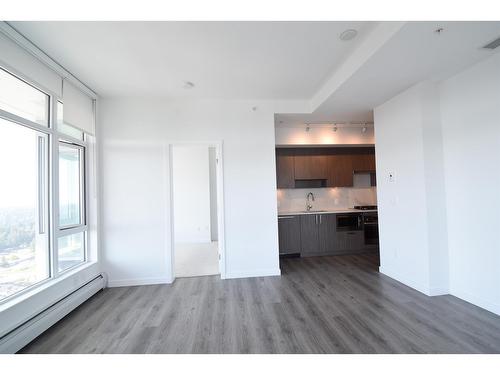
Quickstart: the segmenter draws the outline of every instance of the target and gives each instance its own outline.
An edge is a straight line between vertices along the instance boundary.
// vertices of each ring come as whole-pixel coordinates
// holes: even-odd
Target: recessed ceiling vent
[[[500,46],[500,37],[498,38],[484,46],[483,47],[483,48],[488,49],[495,49]]]
[[[348,29],[344,31],[339,35],[340,40],[345,41],[349,41],[353,39],[357,36],[357,30],[353,29]]]

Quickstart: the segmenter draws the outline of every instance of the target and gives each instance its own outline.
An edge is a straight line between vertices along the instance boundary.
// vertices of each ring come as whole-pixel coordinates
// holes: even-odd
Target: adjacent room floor
[[[208,243],[179,243],[175,244],[175,273],[176,277],[188,277],[210,275],[215,275],[219,274],[218,254],[218,242],[210,242]]]
[[[284,259],[281,265],[282,277],[274,277],[222,280],[217,276],[178,279],[171,285],[110,288],[99,293],[22,350],[23,353],[500,353],[500,317],[452,296],[428,297],[377,272],[375,256],[366,255]]]

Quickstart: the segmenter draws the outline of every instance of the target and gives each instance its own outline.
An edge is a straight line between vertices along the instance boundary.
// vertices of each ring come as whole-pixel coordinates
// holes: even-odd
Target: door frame
[[[225,235],[224,202],[224,192],[223,141],[215,141],[211,142],[201,141],[185,141],[183,142],[172,142],[167,145],[165,154],[166,163],[168,166],[168,183],[169,189],[167,199],[169,206],[169,216],[167,222],[169,226],[166,231],[170,233],[170,242],[167,241],[167,255],[170,255],[170,263],[166,266],[170,268],[171,282],[173,283],[176,277],[175,272],[175,235],[173,177],[173,149],[177,146],[199,146],[214,147],[216,151],[216,171],[217,205],[217,218],[218,228],[217,227],[218,238],[219,271],[221,279],[226,279]]]

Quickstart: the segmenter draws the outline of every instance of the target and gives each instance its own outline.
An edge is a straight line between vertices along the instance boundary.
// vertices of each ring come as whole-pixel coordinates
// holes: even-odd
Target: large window
[[[1,173],[0,194],[0,299],[16,293],[49,277],[48,218],[48,211],[46,205],[48,201],[47,176],[47,136],[41,133],[6,120],[0,119],[0,169]]]
[[[0,169],[1,173],[0,190],[0,303],[47,280],[54,278],[86,261],[87,245],[85,170],[86,145],[84,132],[63,123],[62,118],[63,103],[58,98],[39,89],[0,68]]]

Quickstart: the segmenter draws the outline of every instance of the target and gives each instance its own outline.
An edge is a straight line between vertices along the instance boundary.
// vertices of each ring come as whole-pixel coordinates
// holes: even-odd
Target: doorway
[[[220,275],[224,277],[224,262],[223,251],[224,247],[223,234],[222,182],[222,169],[221,144],[173,144],[170,148],[171,164],[172,220],[172,274],[174,278],[214,275]]]

